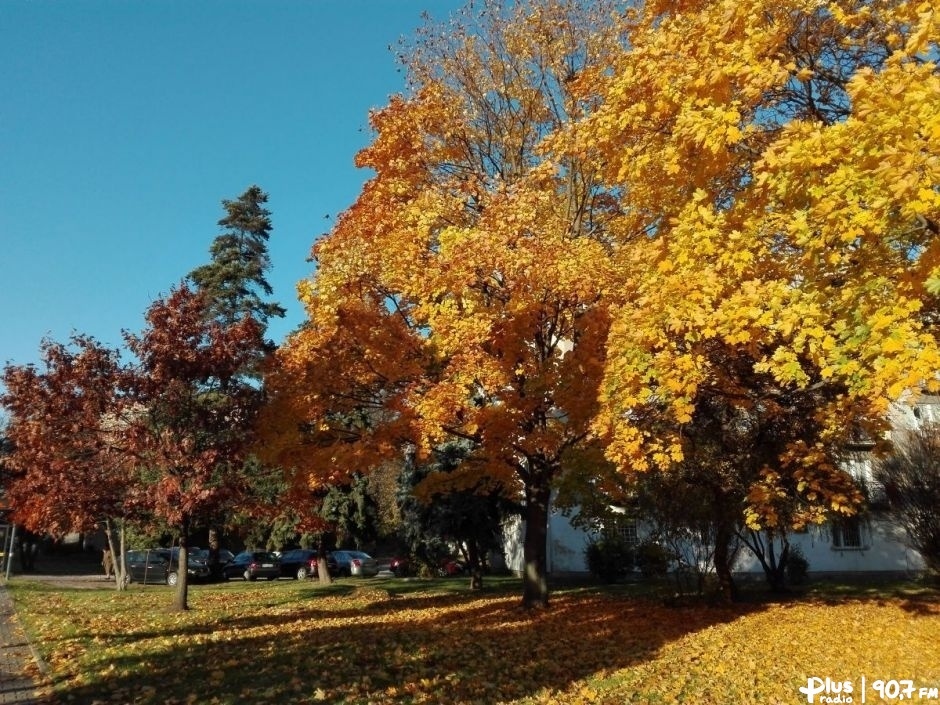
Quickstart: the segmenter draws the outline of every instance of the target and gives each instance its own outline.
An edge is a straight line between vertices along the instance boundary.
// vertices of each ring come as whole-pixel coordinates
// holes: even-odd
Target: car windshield
[[[263,562],[274,562],[277,560],[277,556],[271,552],[257,552],[252,555],[253,560]]]

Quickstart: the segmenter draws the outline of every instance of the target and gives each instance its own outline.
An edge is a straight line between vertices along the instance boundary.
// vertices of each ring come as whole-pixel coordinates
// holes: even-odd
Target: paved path
[[[19,622],[13,606],[13,602],[5,586],[0,585],[0,704],[43,705],[50,702],[39,689],[42,665],[33,650]]]

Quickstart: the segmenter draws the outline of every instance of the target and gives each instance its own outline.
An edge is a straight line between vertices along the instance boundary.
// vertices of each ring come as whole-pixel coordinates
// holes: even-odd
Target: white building
[[[864,516],[839,519],[789,535],[790,546],[798,546],[808,561],[811,575],[859,573],[915,575],[924,569],[924,561],[918,552],[907,545],[906,532],[877,503]],[[547,569],[550,575],[575,575],[588,573],[584,550],[597,535],[571,525],[571,520],[560,511],[552,509],[549,514],[547,537]],[[896,405],[890,414],[894,431],[915,428],[925,422],[940,422],[940,397],[924,395],[912,405]],[[523,524],[519,519],[506,526],[505,557],[507,568],[519,574],[523,569]],[[763,578],[762,566],[752,552],[743,546],[736,556],[735,572]],[[852,454],[848,469],[858,478],[866,480],[873,487],[870,454],[864,450]],[[645,532],[642,522],[627,522],[618,529],[626,533],[629,540],[641,541]]]

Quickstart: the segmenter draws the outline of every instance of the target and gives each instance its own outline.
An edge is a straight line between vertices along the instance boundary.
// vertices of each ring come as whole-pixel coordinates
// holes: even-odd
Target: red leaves
[[[15,510],[14,519],[30,528],[59,533],[93,527],[100,515],[120,503],[126,491],[126,476],[120,472],[122,456],[115,429],[120,417],[120,389],[124,375],[116,351],[103,347],[89,336],[74,336],[69,346],[46,340],[42,345],[43,367],[6,365],[2,377],[6,390],[0,399],[11,415],[6,434],[14,449],[6,464],[15,471],[5,490]]]
[[[5,489],[15,509],[14,519],[33,529],[55,533],[86,530],[105,517],[129,517],[132,506],[141,505],[173,525],[182,526],[187,518],[216,505],[240,486],[225,475],[239,466],[249,440],[260,391],[242,375],[263,347],[262,327],[249,316],[226,325],[209,317],[206,298],[183,285],[153,304],[146,315],[148,326],[140,335],[125,334],[128,347],[138,359],[136,366],[121,365],[118,352],[103,347],[91,338],[76,335],[69,346],[47,341],[42,346],[43,368],[7,365],[2,376],[7,392],[0,399],[11,415],[7,435],[14,451],[6,463],[14,472]]]
[[[249,364],[260,347],[261,325],[249,316],[227,326],[207,318],[207,298],[183,285],[172,291],[166,299],[159,299],[152,304],[146,315],[148,327],[140,336],[125,334],[128,347],[140,359],[145,378],[137,382],[151,390],[182,381],[206,385],[227,383]]]
[[[211,508],[236,491],[239,484],[228,475],[242,463],[250,439],[253,414],[258,402],[258,390],[242,376],[261,348],[262,327],[250,317],[226,324],[209,317],[207,298],[183,285],[173,290],[167,298],[155,301],[147,313],[148,328],[139,336],[126,334],[127,346],[141,360],[132,378],[131,395],[140,412],[130,421],[125,433],[130,448],[156,477],[150,495],[155,513],[175,526],[184,526],[189,518]]]

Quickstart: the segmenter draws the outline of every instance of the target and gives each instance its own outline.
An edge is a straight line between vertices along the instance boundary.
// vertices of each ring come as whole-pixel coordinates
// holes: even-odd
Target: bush
[[[631,571],[634,564],[634,556],[632,547],[623,539],[616,535],[610,535],[590,542],[585,549],[585,556],[589,571],[596,577],[605,582],[612,583],[622,579]]]
[[[666,576],[674,556],[665,548],[653,540],[646,540],[637,546],[635,550],[635,564],[645,578]]]
[[[785,567],[787,580],[790,585],[801,585],[805,583],[808,577],[809,563],[802,550],[798,545],[791,544],[789,550]]]
[[[892,455],[875,465],[875,479],[884,489],[884,494],[891,512],[905,528],[908,536],[909,544],[921,554],[928,569],[936,577],[940,577],[940,423],[932,422],[913,430],[893,435],[894,447]]]

